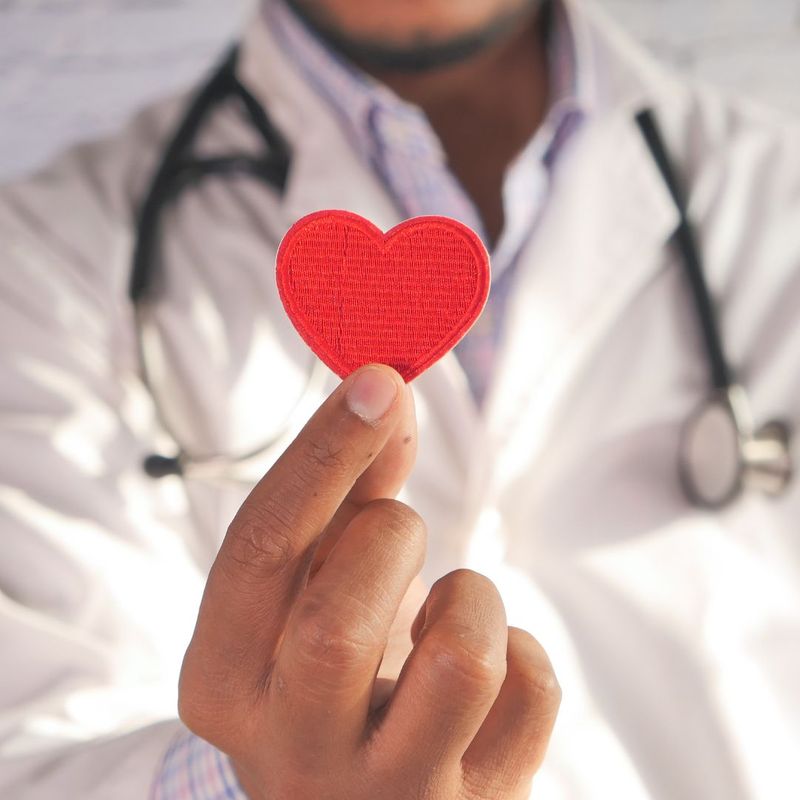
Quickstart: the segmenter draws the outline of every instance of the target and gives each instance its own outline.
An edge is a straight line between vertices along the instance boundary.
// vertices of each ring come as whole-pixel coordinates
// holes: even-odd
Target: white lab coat
[[[574,1],[569,14],[590,58],[598,106],[560,155],[544,216],[522,260],[509,311],[508,333],[484,420],[475,412],[459,363],[450,354],[415,383],[421,425],[419,459],[405,496],[426,518],[431,533],[426,580],[465,564],[493,577],[506,600],[509,622],[534,632],[550,651],[565,693],[562,713],[534,796],[543,800],[788,800],[800,796],[796,769],[800,745],[800,482],[778,503],[751,496],[716,516],[691,509],[678,489],[676,466],[679,427],[706,393],[707,369],[684,277],[668,244],[677,214],[632,119],[642,103],[656,108],[674,158],[691,182],[691,213],[699,229],[711,289],[720,300],[725,344],[748,389],[756,417],[800,421],[800,135],[789,123],[675,80],[615,31],[599,11]],[[175,717],[176,678],[207,570],[244,489],[201,481],[151,480],[141,470],[142,457],[168,444],[141,376],[133,315],[127,295],[134,211],[186,99],[180,97],[145,110],[116,138],[74,149],[37,176],[4,188],[0,199],[0,797],[17,799],[143,799],[169,739],[181,728]],[[245,182],[204,184],[172,216],[160,298],[149,319],[155,384],[172,398],[171,428],[206,452],[232,452],[277,434],[270,455],[249,466],[255,480],[322,397],[309,397],[286,428],[307,377],[311,358],[281,311],[273,276],[275,244],[294,219],[321,207],[349,208],[387,229],[399,221],[398,210],[349,145],[335,118],[256,22],[246,34],[239,73],[292,143],[294,158],[286,195],[276,200]],[[230,108],[217,114],[204,133],[204,148],[227,151],[254,138]]]

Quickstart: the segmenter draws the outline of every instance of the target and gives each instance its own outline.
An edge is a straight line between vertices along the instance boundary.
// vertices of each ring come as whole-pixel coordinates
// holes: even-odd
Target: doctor
[[[0,192],[0,643],[0,797],[99,798],[523,797],[545,750],[562,686],[561,710],[531,796],[580,800],[781,800],[796,797],[800,731],[800,490],[784,468],[775,498],[756,490],[741,462],[742,441],[775,417],[782,436],[800,418],[800,137],[797,126],[677,79],[640,52],[587,0],[264,1],[238,49],[210,85],[201,120],[192,97],[173,98],[145,110],[114,138],[73,149],[41,173]],[[277,242],[294,219],[319,208],[348,208],[387,229],[409,215],[447,213],[475,226],[493,252],[494,282],[488,311],[461,345],[413,384],[417,434],[409,395],[388,369],[370,368],[342,385],[315,365],[283,314],[272,274]],[[651,109],[687,200],[727,360],[748,401],[720,403],[722,431],[737,408],[735,437],[685,440],[687,424],[725,384],[710,367],[705,327],[678,251],[684,217],[637,115]],[[700,507],[679,468],[688,451],[720,487],[714,514]],[[308,587],[298,593],[314,536],[335,512],[332,535],[316,554]],[[368,681],[391,624],[382,682]],[[384,704],[412,642],[415,650],[389,704]],[[408,473],[418,451],[399,504],[388,500]],[[389,381],[357,387],[363,376]]]

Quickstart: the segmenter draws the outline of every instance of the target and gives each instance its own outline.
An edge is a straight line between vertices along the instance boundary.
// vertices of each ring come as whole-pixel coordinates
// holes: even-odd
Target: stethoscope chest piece
[[[788,425],[780,421],[772,421],[757,429],[753,426],[746,395],[741,386],[735,385],[713,394],[687,421],[682,434],[679,462],[681,483],[690,500],[698,506],[711,509],[718,509],[728,505],[746,491],[754,491],[773,497],[782,495],[792,479],[793,469],[790,447],[791,433]]]

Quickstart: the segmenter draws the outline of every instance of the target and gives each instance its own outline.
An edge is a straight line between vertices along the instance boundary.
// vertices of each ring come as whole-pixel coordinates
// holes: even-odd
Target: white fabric
[[[509,621],[533,631],[550,651],[564,690],[562,715],[534,796],[539,800],[684,800],[794,800],[800,741],[800,483],[777,504],[751,496],[720,516],[689,509],[676,479],[678,430],[705,392],[707,372],[684,279],[667,244],[677,216],[632,120],[642,103],[655,106],[675,159],[691,180],[691,201],[730,356],[749,389],[757,420],[780,414],[797,425],[800,384],[800,153],[798,129],[740,106],[729,107],[703,88],[685,87],[646,59],[589,6],[572,3],[573,25],[592,57],[598,111],[570,142],[556,165],[552,196],[522,262],[509,317],[510,331],[482,421],[454,356],[448,356],[415,384],[421,432],[419,460],[405,494],[431,528],[426,579],[469,565],[493,577],[507,602]],[[118,139],[77,149],[37,177],[0,192],[0,514],[3,548],[0,564],[0,797],[140,799],[173,730],[176,676],[209,564],[245,489],[171,478],[155,483],[141,474],[141,458],[164,444],[150,396],[141,382],[131,309],[126,296],[134,210],[184,100],[149,108]],[[346,207],[387,228],[398,222],[393,204],[353,152],[324,105],[279,54],[264,28],[255,24],[246,36],[241,73],[295,148],[290,182],[281,201],[246,183],[205,184],[171,215],[162,295],[152,314],[151,337],[162,355],[154,383],[170,395],[171,425],[198,452],[239,451],[277,434],[270,455],[251,466],[254,480],[282,450],[300,421],[284,426],[306,384],[310,356],[282,313],[272,276],[276,241],[294,219],[317,208]],[[226,109],[207,128],[205,147],[230,149],[253,138]],[[304,400],[299,419],[313,410],[321,394]]]

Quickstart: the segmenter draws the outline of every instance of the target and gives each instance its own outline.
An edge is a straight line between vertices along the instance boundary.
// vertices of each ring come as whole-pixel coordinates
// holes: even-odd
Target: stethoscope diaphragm
[[[773,497],[781,495],[791,481],[793,469],[790,447],[790,428],[781,421],[771,421],[756,430],[753,425],[746,394],[741,386],[733,385],[726,390],[716,391],[687,421],[682,432],[679,457],[680,479],[688,498],[699,507],[717,509],[727,506],[744,492],[752,490]]]

